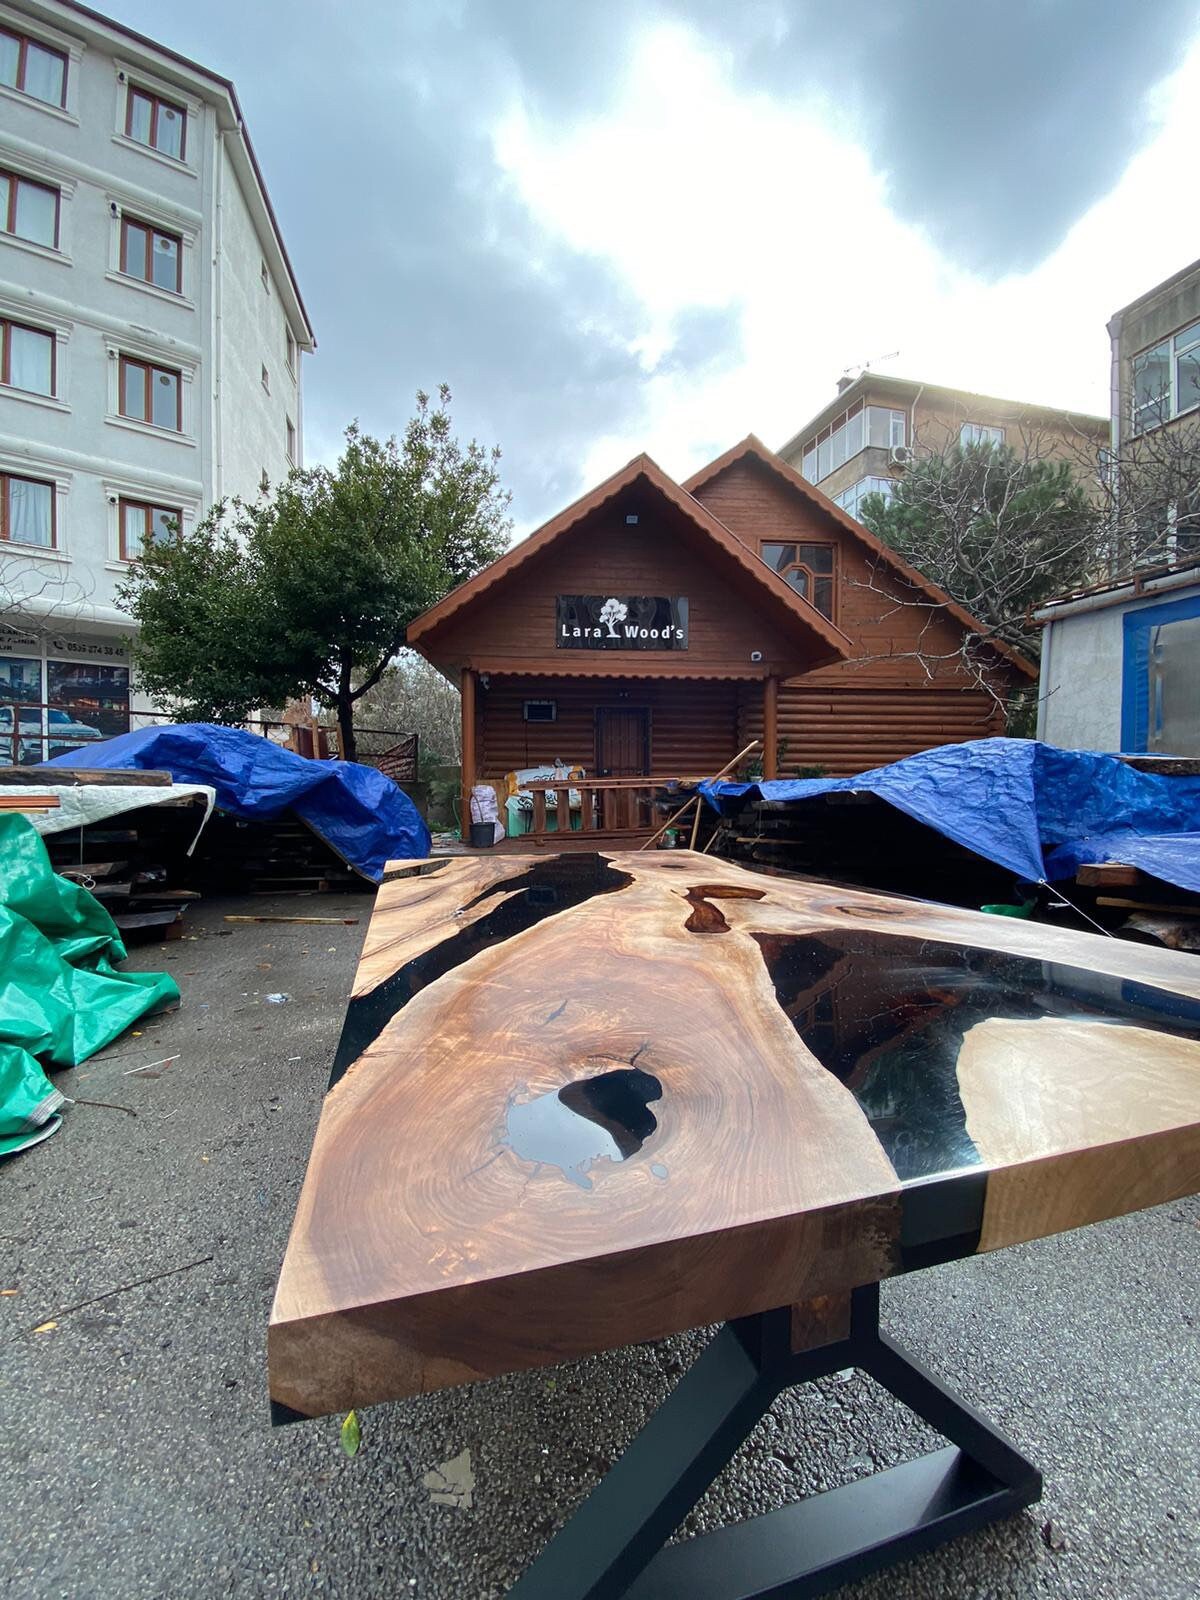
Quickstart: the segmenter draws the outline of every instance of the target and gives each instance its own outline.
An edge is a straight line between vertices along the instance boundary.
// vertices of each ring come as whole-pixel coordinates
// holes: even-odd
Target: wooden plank
[[[1086,863],[1079,866],[1076,873],[1076,882],[1083,886],[1128,887],[1136,886],[1143,878],[1138,868],[1122,863],[1109,862],[1107,863]]]
[[[793,1338],[818,1342],[836,1326],[847,1290],[900,1269],[900,1222],[908,1185],[936,1175],[952,1185],[985,1176],[979,1249],[1059,1230],[1200,1188],[1200,967],[1190,956],[1056,928],[790,878],[771,878],[686,851],[456,857],[400,865],[380,889],[272,1311],[268,1359],[273,1398],[310,1416],[551,1362],[777,1305],[829,1300],[823,1312],[795,1313]]]
[[[96,769],[38,766],[26,767],[9,765],[0,767],[0,786],[49,787],[69,787],[95,785],[135,785],[170,786],[173,781],[170,771],[155,769]]]
[[[533,805],[532,832],[536,834],[544,834],[547,830],[546,796],[544,791],[534,791],[533,796]]]
[[[571,831],[570,808],[570,789],[565,783],[561,783],[555,791],[556,801],[556,820],[557,830],[561,835]]]
[[[17,812],[46,811],[60,808],[60,801],[58,795],[53,793],[21,791],[5,793],[0,791],[0,812]]]

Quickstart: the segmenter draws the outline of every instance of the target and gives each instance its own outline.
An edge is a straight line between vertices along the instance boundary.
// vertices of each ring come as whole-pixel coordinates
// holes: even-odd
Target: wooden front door
[[[596,776],[632,777],[649,775],[649,711],[645,708],[622,708],[599,708],[596,713]]]

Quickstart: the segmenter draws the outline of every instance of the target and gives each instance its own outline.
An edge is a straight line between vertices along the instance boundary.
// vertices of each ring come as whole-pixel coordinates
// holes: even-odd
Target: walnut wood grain
[[[1200,1042],[1135,1027],[1115,1029],[1103,1023],[995,1020],[972,1030],[965,1038],[958,1071],[969,1130],[990,1173],[979,1249],[990,1249],[1120,1215],[1200,1190]]]
[[[1064,970],[1200,999],[1200,975],[1191,956],[912,901],[758,874],[690,852],[608,852],[596,858],[604,891],[551,899],[533,918],[546,856],[457,857],[394,865],[381,891],[355,984],[345,1069],[327,1094],[272,1312],[268,1356],[272,1397],[308,1416],[573,1357],[776,1305],[825,1302],[832,1318],[847,1289],[899,1270],[903,1186],[867,1114],[873,1073],[891,1069],[871,1028],[877,1012],[893,1045],[910,1052],[928,1018],[909,1000],[898,1022],[887,997],[888,964],[846,1004],[849,957],[821,961],[813,987],[785,1010],[769,962],[791,939],[826,956],[848,932],[893,935],[935,965],[971,950],[1017,955]],[[1194,1042],[1145,1029],[1152,1047],[1109,1022],[1087,1024],[1104,1048],[1063,1049],[1065,1023],[991,1020],[964,1033],[948,1084],[972,1158],[988,1170],[981,1248],[1067,1227],[1200,1187],[1200,1106],[1193,1100]],[[606,1113],[577,1119],[584,1143],[570,1160],[534,1155],[515,1136],[612,1073],[644,1086],[652,1131],[619,1151]],[[821,1017],[835,1016],[863,1062],[842,1080],[822,1062]],[[968,967],[960,992],[935,996],[952,1021],[975,981]],[[821,1338],[821,1317],[796,1337]],[[398,1010],[382,1004],[403,980]]]

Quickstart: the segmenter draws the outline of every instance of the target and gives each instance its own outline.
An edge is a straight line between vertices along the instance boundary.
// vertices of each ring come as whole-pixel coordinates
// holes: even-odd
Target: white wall
[[[1124,616],[1192,595],[1195,587],[1166,581],[1137,599],[1110,604],[1057,619],[1044,628],[1039,695],[1038,737],[1065,748],[1120,752],[1124,651]]]
[[[226,91],[217,84],[50,0],[0,0],[0,16],[10,27],[69,53],[67,105],[51,107],[0,84],[0,166],[61,190],[59,247],[49,249],[0,232],[0,315],[55,333],[57,390],[51,399],[0,386],[0,469],[56,485],[57,535],[55,550],[0,544],[0,582],[58,642],[43,646],[65,660],[77,635],[80,660],[96,660],[97,638],[120,639],[132,626],[117,605],[117,588],[129,569],[120,559],[117,501],[121,496],[182,509],[185,530],[221,494],[257,495],[264,467],[273,483],[287,473],[286,418],[297,426],[297,460],[302,456],[299,374],[287,371],[285,311],[276,277],[263,289],[260,264],[280,260]],[[120,353],[171,366],[182,373],[183,427],[179,433],[132,422],[117,415]],[[182,293],[160,290],[119,272],[120,220],[124,212],[182,238]],[[131,80],[182,105],[188,115],[184,159],[179,162],[125,138],[126,97]],[[262,388],[262,364],[269,368],[271,394]]]
[[[1043,636],[1038,737],[1065,748],[1110,751],[1120,750],[1123,634],[1121,605],[1065,617],[1046,626]]]
[[[284,478],[291,466],[286,452],[286,424],[289,417],[300,434],[298,352],[295,373],[288,369],[286,354],[287,321],[280,300],[279,286],[269,268],[264,287],[262,248],[225,142],[217,144],[218,180],[217,373],[220,495],[254,498],[264,469],[272,485]],[[269,393],[261,378],[264,365],[268,372]],[[302,451],[297,441],[297,466]]]

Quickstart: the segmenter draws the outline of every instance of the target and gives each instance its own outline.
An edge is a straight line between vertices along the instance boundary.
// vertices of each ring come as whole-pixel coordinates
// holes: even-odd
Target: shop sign
[[[688,599],[684,597],[612,596],[575,596],[556,597],[556,644],[557,648],[599,650],[686,650],[688,645]]]

